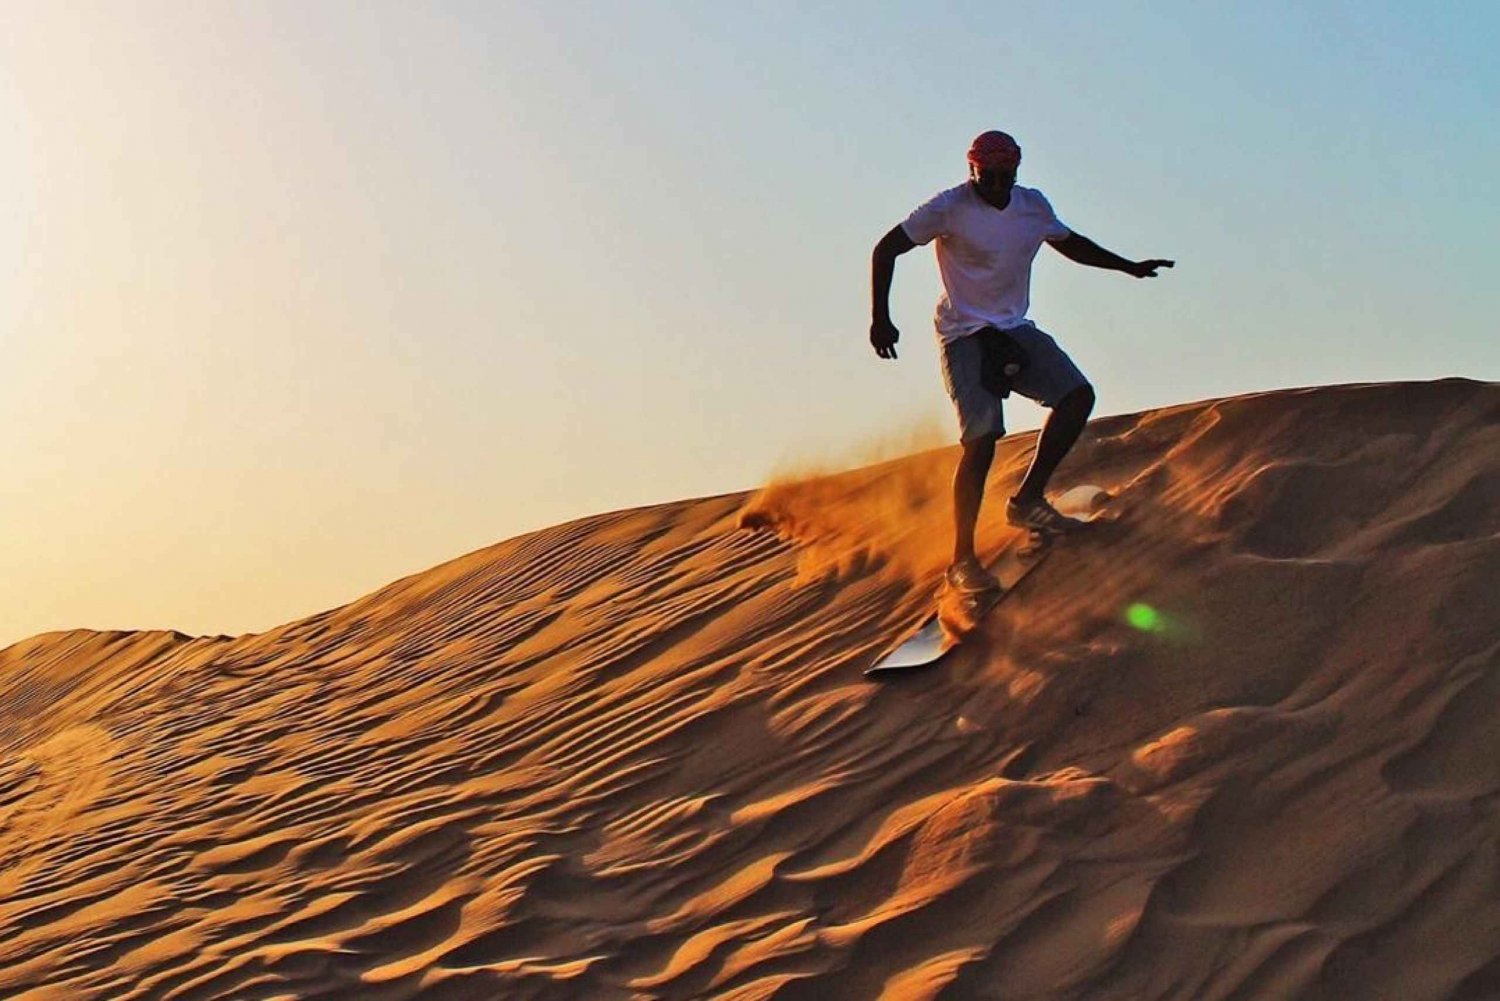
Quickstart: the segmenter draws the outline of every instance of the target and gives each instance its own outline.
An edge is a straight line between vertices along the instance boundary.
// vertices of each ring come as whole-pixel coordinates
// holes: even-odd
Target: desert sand
[[[1500,385],[1451,380],[1272,392],[1096,420],[1053,484],[1097,483],[1114,493],[1121,521],[1052,552],[942,664],[878,683],[860,672],[929,609],[948,546],[952,448],[735,494],[605,514],[513,539],[396,582],[352,604],[253,636],[192,638],[173,633],[47,633],[0,651],[0,998],[34,1001],[317,998],[1150,999],[1484,999],[1500,997]],[[998,501],[1024,470],[1034,434],[1001,443],[979,538],[990,555],[1018,543]]]

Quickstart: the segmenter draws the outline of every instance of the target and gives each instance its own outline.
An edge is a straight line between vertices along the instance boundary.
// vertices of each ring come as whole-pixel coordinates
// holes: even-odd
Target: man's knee
[[[960,442],[965,455],[982,455],[987,452],[993,452],[997,442],[1003,435],[999,432],[986,432]]]
[[[1067,393],[1059,402],[1055,409],[1066,409],[1086,417],[1091,413],[1096,401],[1095,389],[1090,383],[1084,383]]]

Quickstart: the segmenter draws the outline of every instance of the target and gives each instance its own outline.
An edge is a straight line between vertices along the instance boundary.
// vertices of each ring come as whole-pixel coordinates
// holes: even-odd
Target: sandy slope
[[[946,546],[950,449],[821,480],[595,517],[512,540],[401,581],[344,608],[242,639],[79,633],[38,636],[0,655],[0,996],[31,999],[218,998],[1468,998],[1500,998],[1500,386],[1450,381],[1264,394],[1099,421],[1058,479],[1117,489],[1127,521],[1053,554],[944,666],[891,683],[868,683],[859,672],[894,632],[923,613]],[[1021,471],[1030,436],[1003,443],[992,486],[998,495]],[[981,537],[993,551],[1013,541],[991,504]],[[1132,603],[1158,611],[1151,630],[1126,623]]]

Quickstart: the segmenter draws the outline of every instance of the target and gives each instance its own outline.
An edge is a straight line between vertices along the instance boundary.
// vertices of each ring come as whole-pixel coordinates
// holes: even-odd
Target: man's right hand
[[[873,320],[870,329],[870,341],[877,355],[882,358],[897,359],[897,354],[895,347],[900,335],[898,328],[887,318]]]

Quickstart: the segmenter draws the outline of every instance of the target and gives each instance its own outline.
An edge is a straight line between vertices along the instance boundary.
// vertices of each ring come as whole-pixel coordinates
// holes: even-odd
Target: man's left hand
[[[1171,260],[1154,259],[1145,261],[1133,262],[1126,272],[1137,278],[1144,278],[1157,277],[1157,268],[1172,268],[1176,263]]]

